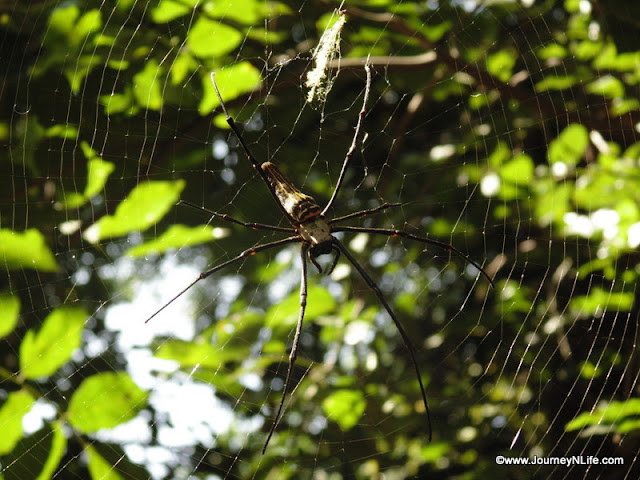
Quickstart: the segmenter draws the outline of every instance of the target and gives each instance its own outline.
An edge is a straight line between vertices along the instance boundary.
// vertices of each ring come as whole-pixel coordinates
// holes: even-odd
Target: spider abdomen
[[[312,197],[303,193],[288,180],[272,162],[265,162],[261,166],[274,190],[277,197],[283,207],[295,223],[298,234],[313,247],[327,244],[327,248],[316,249],[319,255],[331,251],[332,238],[329,226],[321,214],[321,209]]]
[[[267,174],[268,179],[275,192],[276,196],[285,210],[295,222],[299,225],[310,221],[321,213],[321,209],[312,197],[303,193],[288,180],[272,162],[266,162],[261,165],[262,170]]]

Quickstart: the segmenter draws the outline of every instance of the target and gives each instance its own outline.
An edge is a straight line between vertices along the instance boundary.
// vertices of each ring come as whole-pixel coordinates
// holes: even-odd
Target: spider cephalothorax
[[[394,323],[404,342],[415,371],[427,417],[428,437],[431,441],[432,431],[428,402],[412,342],[379,287],[342,243],[331,232],[354,232],[382,235],[389,237],[400,237],[440,248],[455,254],[477,268],[493,286],[492,281],[479,265],[454,247],[448,244],[395,229],[369,228],[336,225],[346,220],[374,214],[391,207],[400,205],[385,203],[377,207],[328,220],[326,216],[333,204],[341,187],[345,173],[355,150],[367,104],[371,83],[370,67],[365,65],[367,80],[362,108],[360,112],[352,143],[345,157],[339,177],[331,197],[323,210],[311,196],[303,193],[288,180],[272,162],[258,163],[251,153],[232,117],[228,113],[212,73],[212,82],[229,126],[233,131],[252,165],[266,184],[278,206],[291,224],[291,228],[242,221],[183,201],[181,203],[209,212],[213,218],[218,218],[244,227],[275,232],[288,233],[288,237],[249,248],[233,258],[202,273],[190,284],[146,320],[148,321],[197,283],[224,268],[251,255],[287,244],[301,243],[301,260],[300,309],[289,358],[289,362],[282,395],[263,449],[264,453],[281,416],[286,394],[290,389],[291,372],[296,360],[307,301],[307,259],[322,273],[322,269],[316,260],[317,256],[336,253],[327,273],[331,273],[342,253],[356,270],[376,296]]]

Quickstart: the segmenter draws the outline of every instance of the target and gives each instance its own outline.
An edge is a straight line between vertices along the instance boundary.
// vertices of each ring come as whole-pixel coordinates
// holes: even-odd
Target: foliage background
[[[1,279],[0,461],[2,478],[475,478],[638,478],[637,247],[640,243],[638,109],[640,11],[628,2],[567,1],[515,2],[346,2],[340,72],[325,103],[305,105],[304,75],[311,67],[311,53],[338,4],[325,1],[296,2],[163,0],[106,2],[4,2],[0,8],[2,36],[0,247]],[[322,203],[329,197],[357,122],[365,81],[363,64],[368,55],[375,70],[371,99],[364,122],[367,138],[358,152],[335,211],[340,215],[389,201],[403,205],[357,224],[400,228],[451,243],[481,263],[497,284],[494,289],[456,257],[406,241],[371,237],[349,244],[391,301],[415,343],[432,410],[435,438],[429,443],[417,383],[401,339],[365,284],[342,266],[330,278],[311,273],[309,305],[296,377],[300,382],[265,456],[260,451],[281,391],[296,313],[299,272],[296,250],[257,255],[195,287],[187,298],[145,326],[144,320],[201,271],[255,245],[280,237],[207,221],[207,214],[176,204],[179,198],[249,221],[283,224],[283,219],[227,131],[208,77],[212,70],[257,159],[275,161],[294,182]],[[622,456],[623,466],[496,466],[495,456]],[[190,392],[209,391],[210,404],[194,404]]]

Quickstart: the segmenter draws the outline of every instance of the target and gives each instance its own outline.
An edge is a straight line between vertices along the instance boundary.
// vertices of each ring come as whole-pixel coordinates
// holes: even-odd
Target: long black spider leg
[[[273,248],[295,242],[299,242],[302,240],[297,236],[287,237],[287,238],[249,248],[237,256],[202,273],[190,284],[176,295],[173,298],[144,321],[147,323],[195,285],[195,284],[216,272],[248,256]]]
[[[484,277],[488,280],[492,287],[496,287],[493,281],[489,276],[487,272],[476,262],[456,248],[449,244],[405,232],[401,230],[376,228],[370,228],[347,226],[339,226],[330,228],[332,232],[344,231],[349,232],[369,233],[385,235],[391,237],[397,236],[424,243],[435,246],[442,249],[453,253],[478,269]]]
[[[426,412],[428,424],[429,442],[432,438],[432,427],[429,407],[425,390],[421,377],[421,375],[415,354],[415,350],[406,332],[387,301],[382,292],[373,280],[339,240],[335,239],[332,241],[356,269],[369,287],[375,294],[393,321],[402,338],[406,348],[409,352],[412,363],[414,367],[420,388],[422,397]]]
[[[401,203],[384,203],[376,207],[359,211],[340,217],[334,218],[327,222],[330,225],[347,220],[354,218],[360,218],[374,214],[389,208],[401,206],[404,205]]]
[[[275,190],[269,181],[268,177],[264,170],[261,168],[261,164],[255,159],[243,138],[241,133],[234,120],[229,114],[227,110],[215,80],[215,73],[211,72],[211,80],[222,109],[226,117],[226,121],[238,140],[249,160],[264,182],[266,184],[274,199],[288,220],[294,225],[296,224],[295,220],[286,210],[278,198]]]
[[[300,304],[299,317],[297,323],[292,346],[289,358],[289,362],[283,390],[279,405],[267,438],[263,447],[262,454],[266,452],[267,447],[280,419],[286,395],[290,385],[291,375],[296,359],[306,306],[307,300],[307,255],[309,247],[307,243],[303,243],[301,250],[301,261],[302,265],[301,274],[300,299]]]
[[[265,230],[289,233],[295,233],[295,229],[258,223],[240,221],[226,214],[221,214],[206,208],[181,199],[177,204],[183,204],[198,210],[203,211],[211,215],[212,218],[216,218],[255,230]]]
[[[335,252],[334,258],[328,270],[327,271],[327,275],[331,274],[335,268],[340,258],[341,253],[340,249],[335,246],[336,245],[332,243],[332,247],[331,248],[333,252]]]
[[[358,120],[351,145],[345,157],[339,177],[335,188],[329,201],[322,211],[320,215],[325,216],[333,204],[338,194],[341,187],[348,167],[356,148],[364,116],[366,115],[367,109],[366,111],[371,85],[371,69],[368,63],[364,65],[367,77],[362,108],[358,116]]]

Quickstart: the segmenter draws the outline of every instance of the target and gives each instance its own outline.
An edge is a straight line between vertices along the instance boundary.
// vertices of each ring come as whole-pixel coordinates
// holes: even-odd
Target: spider
[[[178,202],[210,213],[212,219],[217,218],[246,228],[292,234],[285,238],[251,247],[235,257],[201,273],[195,280],[147,319],[145,323],[149,321],[197,283],[215,273],[251,255],[293,243],[300,243],[301,269],[300,300],[299,314],[292,343],[282,396],[262,450],[264,454],[281,417],[286,395],[290,388],[291,374],[296,361],[307,301],[307,258],[321,274],[322,268],[316,259],[320,256],[333,253],[334,257],[326,273],[331,273],[342,254],[347,259],[374,293],[394,323],[407,349],[417,377],[426,414],[429,442],[432,437],[432,426],[428,401],[415,354],[415,350],[405,330],[379,287],[343,244],[333,233],[338,232],[363,233],[400,237],[434,246],[455,254],[477,268],[493,287],[493,281],[480,265],[451,245],[400,230],[380,228],[367,228],[338,225],[347,220],[371,215],[401,204],[384,203],[376,207],[328,220],[327,215],[336,200],[358,141],[371,87],[371,68],[365,64],[366,82],[362,109],[359,114],[352,142],[345,156],[336,185],[326,206],[322,209],[312,197],[303,193],[290,182],[272,162],[260,163],[254,158],[233,118],[229,114],[215,80],[215,73],[211,73],[211,80],[227,122],[252,165],[262,179],[292,228],[246,222],[198,206],[185,201]]]

